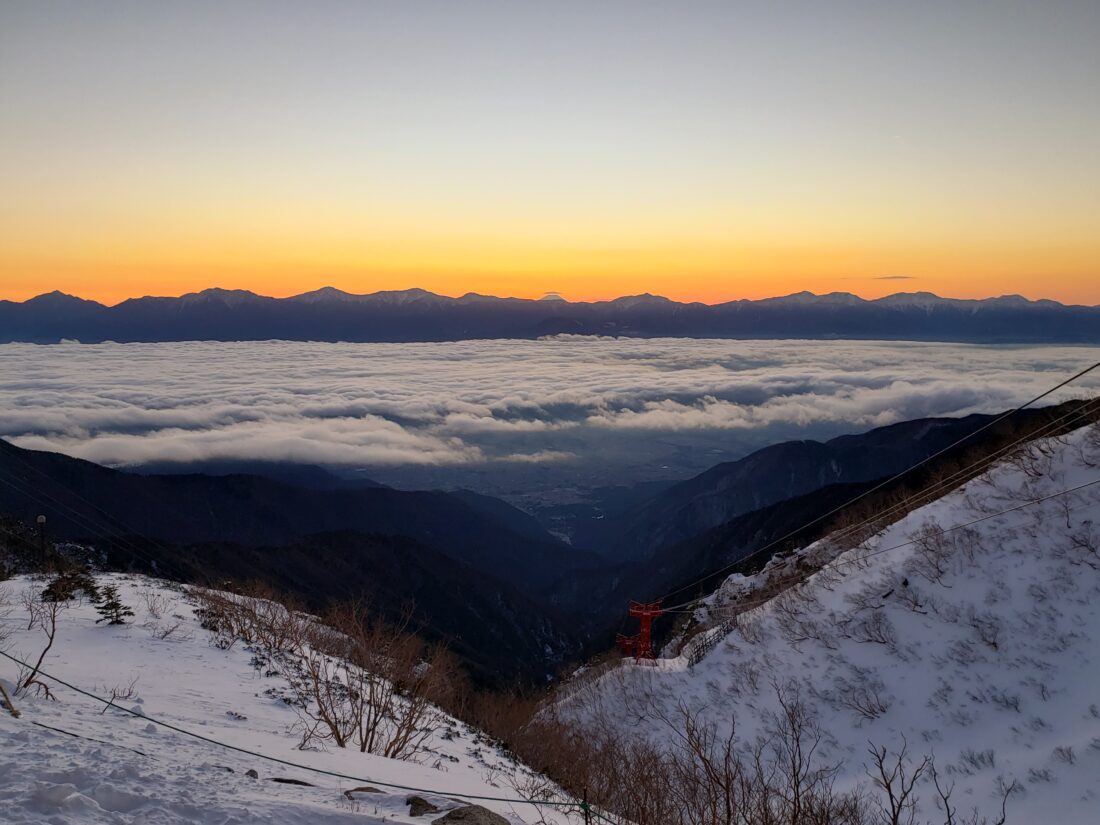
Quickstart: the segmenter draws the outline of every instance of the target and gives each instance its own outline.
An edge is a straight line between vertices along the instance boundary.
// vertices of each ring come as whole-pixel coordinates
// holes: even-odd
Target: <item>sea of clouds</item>
[[[357,468],[511,469],[566,468],[577,475],[594,468],[610,479],[620,467],[649,477],[683,475],[786,437],[825,437],[918,417],[1000,411],[1025,401],[1100,357],[1095,347],[993,347],[909,342],[668,340],[601,339],[565,336],[540,340],[396,344],[339,344],[294,342],[0,345],[0,436],[24,447],[57,451],[109,465],[256,459]],[[1081,395],[1100,386],[1098,373],[1051,400]]]

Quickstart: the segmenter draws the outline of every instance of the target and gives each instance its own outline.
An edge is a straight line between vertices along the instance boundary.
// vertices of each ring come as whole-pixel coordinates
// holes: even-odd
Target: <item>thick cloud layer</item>
[[[1027,399],[1099,357],[1096,349],[1065,347],[1004,348],[935,344],[798,341],[647,340],[558,337],[536,341],[473,341],[445,344],[324,344],[291,342],[0,346],[0,435],[22,446],[59,451],[111,465],[222,459],[267,459],[382,470],[413,467],[488,472],[544,471],[577,478],[597,467],[600,478],[621,480],[681,475],[781,438],[829,436],[922,416],[1003,410]],[[1062,399],[1100,386],[1100,374],[1058,395]]]

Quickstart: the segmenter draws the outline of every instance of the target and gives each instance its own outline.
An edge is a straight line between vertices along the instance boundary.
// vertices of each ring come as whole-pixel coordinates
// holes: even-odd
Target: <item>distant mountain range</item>
[[[647,294],[594,302],[500,298],[472,293],[454,299],[418,289],[356,295],[328,287],[288,298],[271,298],[240,290],[211,289],[178,297],[142,297],[109,306],[53,291],[22,302],[0,301],[0,342],[54,343],[62,340],[138,342],[201,340],[288,340],[374,342],[444,341],[489,338],[532,338],[563,333],[636,337],[677,337],[926,340],[989,343],[1100,343],[1100,306],[1065,305],[1049,300],[1032,301],[1016,295],[980,300],[944,299],[927,292],[901,293],[870,301],[845,292],[815,295],[808,292],[760,300],[739,300],[720,304],[682,303]]]

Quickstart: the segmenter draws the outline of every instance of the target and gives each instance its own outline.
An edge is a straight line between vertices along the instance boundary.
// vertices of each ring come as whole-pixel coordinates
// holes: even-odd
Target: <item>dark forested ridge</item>
[[[960,418],[932,418],[907,421],[821,442],[812,440],[788,441],[766,447],[736,461],[724,462],[625,509],[586,523],[574,542],[580,546],[598,547],[603,554],[622,559],[648,558],[665,548],[707,531],[747,513],[836,484],[860,483],[893,475],[981,429],[997,416],[976,414]],[[1054,408],[1021,411],[1012,417],[1011,427],[1046,421]]]
[[[298,486],[261,476],[243,474],[216,476],[202,474],[148,475],[118,471],[56,453],[24,450],[0,439],[0,510],[28,521],[47,508],[52,535],[79,540],[112,535],[137,535],[178,544],[219,541],[254,546],[287,544],[304,535],[336,530],[405,536],[429,546],[473,568],[485,570],[531,594],[540,595],[548,582],[591,559],[536,528],[526,516],[499,500],[433,491],[401,491],[381,486],[323,489]]]

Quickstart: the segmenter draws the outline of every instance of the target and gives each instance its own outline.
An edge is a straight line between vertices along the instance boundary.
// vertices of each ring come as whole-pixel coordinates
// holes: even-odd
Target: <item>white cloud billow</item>
[[[1097,357],[1096,349],[1065,347],[1005,348],[919,343],[600,339],[565,336],[533,341],[472,341],[438,344],[332,344],[285,342],[0,346],[0,435],[24,447],[58,451],[112,465],[221,459],[263,459],[361,467],[456,466],[582,462],[614,448],[628,454],[668,438],[728,451],[760,445],[778,437],[814,437],[867,428],[916,417],[1002,410],[1026,400]],[[1100,375],[1062,394],[1064,398],[1100,386]]]

